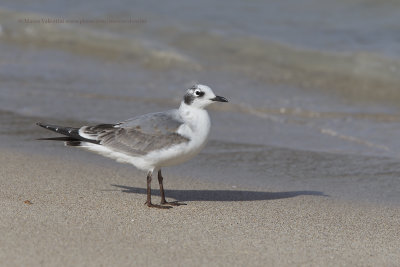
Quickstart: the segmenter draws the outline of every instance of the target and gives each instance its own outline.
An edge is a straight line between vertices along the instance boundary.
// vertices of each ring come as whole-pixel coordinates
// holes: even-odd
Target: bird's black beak
[[[209,100],[220,102],[227,102],[229,101],[225,98],[221,96],[217,96]]]

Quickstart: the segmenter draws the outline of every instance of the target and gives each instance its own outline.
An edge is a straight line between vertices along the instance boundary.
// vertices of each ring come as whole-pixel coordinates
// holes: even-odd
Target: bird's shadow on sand
[[[315,196],[320,196],[329,197],[322,192],[318,191],[298,191],[276,192],[244,191],[246,190],[165,190],[165,194],[167,198],[171,198],[175,199],[179,201],[245,201],[268,200],[273,200],[291,198],[304,195]],[[113,187],[121,188],[123,193],[133,193],[146,195],[146,189],[144,188],[132,187],[112,184]],[[160,190],[152,190],[152,195],[160,195]]]

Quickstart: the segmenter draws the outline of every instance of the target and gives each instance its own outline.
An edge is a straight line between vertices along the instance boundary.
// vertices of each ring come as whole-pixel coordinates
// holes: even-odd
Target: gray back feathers
[[[96,138],[103,146],[113,148],[111,149],[132,155],[143,155],[155,150],[166,148],[189,141],[189,139],[177,133],[176,132],[183,123],[179,115],[177,110],[171,110],[166,112],[154,113],[148,114],[130,119],[126,121],[113,125],[104,125],[82,127],[81,131],[85,134]]]

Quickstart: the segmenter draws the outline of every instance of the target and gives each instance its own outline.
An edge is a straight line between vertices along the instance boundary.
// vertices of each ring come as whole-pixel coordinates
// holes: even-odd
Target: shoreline
[[[333,266],[349,264],[353,266],[394,266],[400,262],[400,211],[399,207],[368,204],[357,204],[315,194],[290,194],[283,192],[256,192],[240,187],[234,188],[192,179],[172,177],[166,179],[166,196],[185,201],[188,205],[165,210],[149,209],[144,204],[145,179],[139,173],[127,168],[116,169],[111,165],[102,166],[94,162],[68,162],[68,156],[54,157],[40,155],[34,158],[21,152],[2,149],[0,178],[3,185],[0,190],[2,206],[1,210],[3,243],[0,255],[0,261],[9,265],[52,266],[59,264],[64,266],[133,265],[165,266],[188,265],[250,265],[254,266],[277,265],[283,266],[304,265],[318,266],[322,265]],[[159,200],[158,190],[153,190],[153,198],[156,204]],[[155,182],[152,187],[158,189]],[[33,204],[25,203],[27,199]]]

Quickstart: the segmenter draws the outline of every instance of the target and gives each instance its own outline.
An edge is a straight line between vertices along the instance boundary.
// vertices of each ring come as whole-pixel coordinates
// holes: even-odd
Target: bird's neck
[[[210,121],[209,117],[208,112],[204,109],[199,108],[188,105],[182,101],[182,102],[179,109],[179,113],[182,118],[190,127],[191,129],[195,131],[200,127],[203,129],[207,129],[207,132],[210,126]]]

